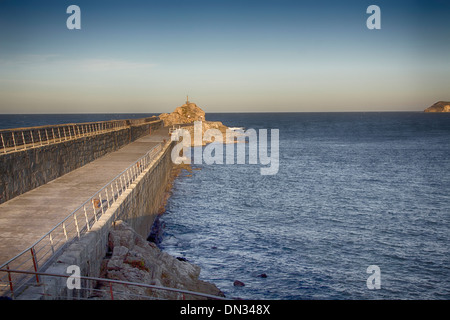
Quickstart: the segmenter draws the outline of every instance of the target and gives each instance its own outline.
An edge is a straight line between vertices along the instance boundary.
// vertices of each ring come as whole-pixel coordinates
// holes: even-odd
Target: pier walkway
[[[127,145],[116,151],[106,155],[43,185],[16,197],[0,205],[0,266],[31,246],[50,230],[112,180],[156,146],[169,139],[168,128],[162,128]],[[117,182],[115,187],[119,188]]]

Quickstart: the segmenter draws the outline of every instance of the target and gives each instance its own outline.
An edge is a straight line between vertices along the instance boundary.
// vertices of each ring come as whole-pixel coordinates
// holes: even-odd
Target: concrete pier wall
[[[119,130],[95,134],[59,142],[53,141],[51,143],[33,147],[9,153],[0,153],[0,194],[0,204],[44,184],[107,154],[117,150],[131,142],[163,126],[162,121],[154,118],[145,118],[133,120],[121,120],[122,124]],[[58,126],[46,126],[44,127],[28,128],[22,132],[29,134],[39,132],[39,136],[46,136],[45,132],[53,132],[57,131]],[[2,130],[3,136],[8,137],[8,130]],[[5,141],[5,145],[11,142]],[[29,140],[25,135],[25,140]],[[11,131],[20,129],[12,129]]]

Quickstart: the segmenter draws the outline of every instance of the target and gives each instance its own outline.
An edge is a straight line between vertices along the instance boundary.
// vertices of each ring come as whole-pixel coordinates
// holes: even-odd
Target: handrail
[[[41,264],[43,265],[58,253],[69,243],[83,234],[90,230],[93,225],[117,200],[140,174],[144,172],[156,156],[163,148],[161,143],[159,143],[105,185],[82,204],[68,215],[33,244],[6,262],[0,265],[0,269],[12,269],[37,272],[40,268]],[[17,280],[23,283],[22,279]]]
[[[143,287],[152,289],[169,291],[174,292],[204,297],[206,298],[218,300],[232,300],[225,297],[208,294],[204,293],[181,289],[161,286],[153,285],[142,283],[132,282],[120,280],[104,278],[93,277],[83,276],[76,276],[77,277],[76,278],[91,281],[105,282],[110,283],[126,285],[131,286]],[[17,270],[8,269],[10,270],[0,269],[0,272],[12,273],[27,274],[37,276],[44,276],[53,277],[68,278],[72,277],[74,278],[76,277],[70,274],[65,275],[52,273]],[[111,294],[111,298],[113,299],[113,294]]]
[[[105,121],[73,124],[66,124],[52,125],[26,128],[0,129],[0,154],[5,154],[29,149],[63,142],[96,135],[121,130],[128,127],[126,120],[113,120],[109,121]]]
[[[150,154],[154,150],[158,147],[160,147],[160,143],[159,145],[155,146],[143,156],[141,157],[135,162],[127,168],[120,173],[109,182],[106,184],[101,188],[92,196],[77,208],[68,215],[60,222],[54,227],[46,234],[40,238],[37,242],[42,241],[50,233],[65,222],[68,219],[77,211],[79,210],[88,203],[93,201],[92,200],[96,195],[104,190],[114,181],[133,167],[139,162]],[[29,248],[23,251],[29,251],[31,247],[30,248]],[[0,268],[0,270],[3,266],[3,264]]]
[[[47,145],[54,144],[77,139],[110,132],[117,131],[128,128],[133,125],[145,124],[160,121],[155,117],[148,117],[150,118],[123,120],[114,120],[80,123],[72,123],[20,128],[0,129],[0,155],[39,147]]]

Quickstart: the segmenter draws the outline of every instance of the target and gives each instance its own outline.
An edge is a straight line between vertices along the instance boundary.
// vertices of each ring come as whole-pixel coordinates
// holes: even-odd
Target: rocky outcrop
[[[114,227],[110,232],[109,237],[109,248],[111,253],[110,257],[104,259],[101,277],[111,279],[175,288],[214,295],[223,297],[225,295],[213,284],[199,279],[200,269],[201,268],[182,259],[178,259],[162,251],[153,243],[147,241],[139,235],[130,227],[125,222],[117,221]],[[137,299],[138,295],[143,295],[152,297],[156,299],[168,299],[172,300],[181,299],[205,299],[204,297],[148,288],[113,284],[114,299]],[[118,291],[126,293],[119,296]],[[110,288],[101,288],[108,292]]]
[[[439,101],[428,108],[424,110],[424,112],[431,113],[437,113],[450,112],[450,102],[446,101]]]
[[[204,111],[194,103],[188,102],[177,108],[170,114],[164,113],[159,115],[159,117],[164,123],[164,127],[178,127],[180,124],[185,129],[189,131],[192,141],[192,146],[194,146],[193,140],[194,136],[194,129],[193,125],[195,121],[202,121],[202,135],[209,129],[217,129],[221,131],[224,137],[228,128],[227,126],[223,125],[223,123],[219,121],[207,121],[205,116],[206,116]],[[203,146],[204,145],[211,141],[203,142]]]
[[[187,124],[192,123],[195,121],[205,121],[205,112],[194,103],[188,103],[176,108],[173,112],[169,114],[165,113],[159,115],[159,118],[164,121],[164,126],[172,126],[178,124]]]

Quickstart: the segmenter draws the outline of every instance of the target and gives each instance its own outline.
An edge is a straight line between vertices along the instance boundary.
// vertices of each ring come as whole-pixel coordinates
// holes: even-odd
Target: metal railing
[[[28,272],[37,272],[68,244],[74,240],[79,238],[91,229],[93,225],[117,200],[137,178],[150,164],[163,148],[161,142],[109,182],[76,209],[67,216],[37,241],[29,247],[11,259],[1,265],[0,269],[11,270],[20,270]],[[13,278],[9,279],[0,278],[0,283],[7,281],[12,284],[17,288],[26,283],[30,278],[29,276],[25,277],[21,274],[15,274]],[[35,281],[39,282],[38,274]],[[121,217],[115,217],[116,220]]]
[[[231,300],[225,297],[187,290],[175,288],[133,282],[104,278],[81,276],[77,277],[80,283],[79,289],[69,289],[66,284],[63,288],[71,292],[70,294],[60,295],[56,295],[52,292],[60,292],[63,290],[51,290],[55,289],[57,281],[48,281],[41,283],[34,281],[29,283],[29,287],[36,286],[40,288],[39,293],[42,299],[61,299],[84,300],[92,299],[109,300],[161,300],[166,299],[177,300],[194,299],[199,297],[204,299],[221,300]],[[12,286],[10,279],[11,279],[13,274],[27,275],[37,279],[41,277],[50,278],[70,278],[75,279],[75,276],[67,274],[64,275],[51,273],[16,270],[0,270],[0,272],[6,273],[8,280],[0,282],[0,285],[7,286]],[[11,295],[6,297],[14,299],[15,297],[11,289]]]
[[[71,124],[25,128],[10,129],[0,130],[0,154],[5,154],[29,149],[81,138],[120,130],[128,127],[127,120],[112,120],[114,121],[93,122],[89,123]]]

